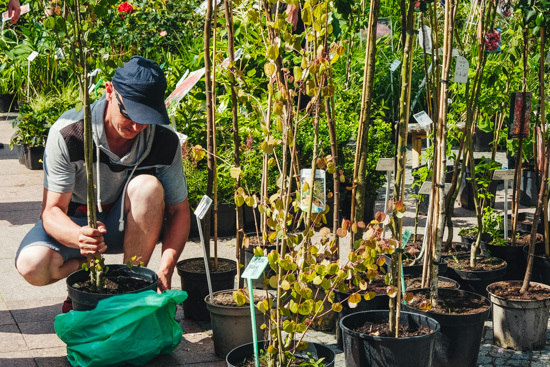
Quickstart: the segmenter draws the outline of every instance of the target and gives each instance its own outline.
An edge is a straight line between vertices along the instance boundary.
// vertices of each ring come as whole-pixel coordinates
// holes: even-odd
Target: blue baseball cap
[[[149,124],[168,125],[170,122],[164,102],[164,96],[167,86],[166,79],[161,69],[155,62],[140,56],[133,56],[129,61],[124,63],[122,67],[118,67],[112,79],[112,83],[117,93],[122,96],[124,106],[131,120],[141,124]]]

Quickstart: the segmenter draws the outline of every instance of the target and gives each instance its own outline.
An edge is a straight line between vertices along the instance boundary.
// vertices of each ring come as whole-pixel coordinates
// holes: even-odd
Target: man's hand
[[[96,229],[92,228],[88,226],[81,227],[79,231],[78,241],[78,245],[83,256],[87,256],[88,254],[93,255],[97,253],[104,253],[107,249],[104,239],[103,235],[107,232],[106,228],[104,224],[98,221],[98,228]]]
[[[8,16],[11,17],[10,22],[11,24],[15,24],[18,20],[20,17],[21,7],[20,9],[20,4],[19,0],[10,0],[8,4]]]
[[[166,290],[170,290],[171,288],[171,282],[172,278],[173,270],[170,272],[166,269],[161,269],[157,274],[159,278],[158,282],[157,291],[159,293]]]

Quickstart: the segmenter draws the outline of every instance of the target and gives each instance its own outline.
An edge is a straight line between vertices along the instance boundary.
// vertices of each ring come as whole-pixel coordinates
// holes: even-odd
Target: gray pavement
[[[39,217],[42,195],[42,171],[30,171],[19,163],[16,152],[8,150],[8,144],[13,131],[10,120],[14,118],[13,114],[0,114],[0,142],[5,145],[0,151],[0,262],[0,356],[0,367],[25,366],[71,366],[66,358],[65,344],[55,334],[53,324],[55,316],[61,312],[61,305],[67,296],[66,284],[62,281],[45,287],[31,286],[23,280],[14,267],[14,257],[20,241]],[[172,354],[159,356],[146,366],[226,366],[225,362],[214,354],[211,332],[208,324],[192,322],[183,318],[183,310],[179,306],[176,318],[180,323],[184,332],[182,341]],[[492,345],[492,334],[491,321],[486,321],[486,328],[478,362],[480,366],[550,366],[550,334],[544,350],[526,353],[503,350]],[[307,340],[328,345],[337,352],[336,366],[345,366],[343,353],[337,349],[334,334],[329,332],[311,331],[308,335]],[[465,226],[473,222],[474,213],[457,206],[455,210],[456,227]],[[230,238],[219,241],[219,256],[232,259],[235,255],[235,241]],[[202,256],[200,244],[195,241],[189,241],[182,255],[182,259]],[[404,224],[411,229],[414,222],[413,204],[409,207]],[[157,248],[148,267],[156,270],[160,261],[160,252]],[[106,263],[121,263],[120,255],[108,255]],[[172,284],[174,289],[181,289],[179,276],[175,274]],[[376,205],[378,211],[383,208],[383,191]],[[497,196],[497,208],[502,208],[502,191]],[[420,216],[419,233],[423,233],[424,217]],[[410,176],[406,180],[410,186]],[[521,208],[526,211],[533,209]]]

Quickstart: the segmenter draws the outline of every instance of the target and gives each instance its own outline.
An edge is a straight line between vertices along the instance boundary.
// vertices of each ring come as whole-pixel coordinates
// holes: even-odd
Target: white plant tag
[[[493,174],[493,180],[513,180],[514,178],[515,170],[511,169],[513,170],[495,170]]]
[[[27,59],[30,63],[31,62],[38,56],[38,52],[36,51],[32,51],[30,55],[29,55]]]
[[[469,64],[468,60],[464,57],[460,56],[457,56],[455,71],[454,81],[457,83],[467,83],[468,80]]]
[[[207,212],[212,203],[212,199],[210,198],[206,195],[204,195],[201,200],[199,204],[195,210],[194,212],[195,216],[201,220],[202,220]]]
[[[397,60],[394,60],[390,66],[390,71],[393,72],[400,66],[401,62],[402,61],[395,59]]]
[[[427,126],[431,124],[433,124],[433,122],[432,120],[424,110],[413,115],[414,119],[422,126]]]
[[[395,159],[393,158],[380,158],[378,161],[376,168],[377,171],[394,171],[395,163]]]

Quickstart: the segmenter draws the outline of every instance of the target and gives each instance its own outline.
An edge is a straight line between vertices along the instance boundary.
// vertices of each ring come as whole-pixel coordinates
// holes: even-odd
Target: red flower
[[[124,13],[131,14],[134,12],[133,6],[129,4],[126,2],[122,2],[118,7],[118,12],[122,14],[119,15],[123,18],[124,18]]]

